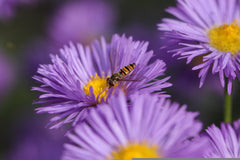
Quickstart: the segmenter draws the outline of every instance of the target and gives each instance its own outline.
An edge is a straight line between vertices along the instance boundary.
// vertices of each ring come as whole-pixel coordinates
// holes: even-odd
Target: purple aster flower
[[[73,133],[67,134],[72,143],[64,145],[65,150],[63,156],[63,160],[91,159],[92,160],[129,160],[133,158],[163,158],[200,157],[205,149],[205,145],[207,141],[200,141],[198,134],[202,127],[202,123],[194,119],[199,113],[186,111],[186,106],[181,106],[177,103],[171,103],[169,100],[148,94],[142,95],[138,93],[132,94],[130,97],[130,103],[132,104],[127,103],[127,99],[121,91],[118,96],[114,96],[109,100],[109,104],[99,104],[95,110],[91,110],[86,120],[87,123],[83,123],[76,125]]]
[[[63,44],[69,42],[70,40],[75,42],[75,41],[83,43],[88,44],[97,36],[97,37],[104,34],[111,33],[115,20],[116,10],[109,3],[102,1],[97,0],[89,1],[75,1],[64,3],[57,11],[50,20],[48,32],[51,38],[58,43]]]
[[[200,70],[199,74],[200,80],[200,87],[202,86],[209,70],[212,70],[212,74],[218,73],[220,78],[221,84],[224,88],[225,83],[224,76],[228,77],[228,94],[231,94],[232,82],[236,77],[240,78],[240,63],[239,65],[240,57],[240,0],[234,0],[229,1],[221,0],[214,0],[208,1],[200,0],[178,0],[177,7],[171,7],[166,10],[171,14],[178,18],[174,19],[169,18],[163,19],[163,23],[159,24],[159,30],[165,32],[165,38],[169,39],[168,43],[178,45],[178,47],[169,51],[175,55],[178,55],[180,59],[185,58],[187,59],[187,63],[190,63],[194,58],[199,57],[203,60],[192,69],[194,70]]]
[[[171,84],[166,82],[170,77],[156,80],[155,77],[163,76],[166,69],[166,66],[164,62],[160,60],[156,60],[154,63],[148,64],[153,55],[153,51],[147,51],[148,43],[137,41],[133,41],[132,37],[127,38],[124,36],[114,35],[110,43],[106,43],[105,39],[102,37],[100,41],[95,41],[89,46],[84,47],[80,44],[75,45],[71,43],[60,50],[61,55],[51,55],[52,64],[46,65],[39,65],[38,74],[33,78],[43,84],[39,87],[33,87],[33,89],[44,93],[39,96],[40,101],[35,103],[45,104],[44,106],[36,109],[38,113],[43,113],[58,114],[50,120],[50,124],[56,123],[51,128],[57,128],[65,123],[74,122],[73,125],[85,118],[90,108],[99,103],[107,102],[109,97],[113,94],[116,86],[120,87],[128,95],[129,95],[140,89],[142,94],[153,92],[161,96],[166,96],[162,90],[164,88],[171,86]],[[122,80],[116,82],[113,88],[107,80],[114,73],[122,74]],[[128,70],[132,70],[129,74]]]
[[[221,128],[216,127],[214,124],[211,126],[206,130],[210,144],[211,147],[210,147],[205,156],[207,158],[239,158],[240,156],[240,120],[238,120],[233,123],[233,126],[232,126],[228,123],[223,123],[221,124]]]

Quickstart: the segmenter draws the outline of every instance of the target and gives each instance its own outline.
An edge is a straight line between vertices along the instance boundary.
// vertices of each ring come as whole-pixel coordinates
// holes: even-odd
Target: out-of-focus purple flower
[[[206,131],[208,135],[208,138],[210,142],[210,146],[208,151],[206,152],[205,157],[208,158],[239,158],[240,156],[240,120],[238,120],[233,123],[233,127],[229,124],[222,123],[221,126],[221,128],[216,127],[214,124],[207,129]]]
[[[186,111],[186,106],[181,106],[177,103],[171,103],[170,101],[163,98],[159,99],[157,96],[148,94],[143,95],[136,93],[130,96],[130,104],[127,103],[127,99],[121,91],[118,96],[114,96],[109,100],[109,104],[99,104],[95,110],[91,110],[89,115],[86,119],[86,123],[77,124],[73,133],[67,134],[72,143],[64,145],[65,149],[62,160],[75,160],[80,159],[85,160],[89,159],[96,160],[106,160],[104,159],[115,160],[122,159],[126,160],[134,158],[165,158],[202,157],[202,154],[205,150],[206,140],[199,141],[198,135],[202,127],[201,121],[195,120],[195,118],[199,113]]]
[[[33,89],[44,93],[39,96],[40,101],[36,103],[45,104],[45,106],[36,109],[38,113],[43,113],[58,114],[50,120],[50,124],[57,123],[51,127],[53,128],[57,128],[65,123],[74,122],[73,125],[86,116],[90,108],[99,103],[107,102],[108,99],[114,91],[116,86],[120,87],[128,95],[129,95],[136,91],[140,90],[142,94],[158,91],[160,92],[154,93],[161,96],[166,96],[161,90],[172,85],[166,81],[171,77],[169,77],[158,80],[154,79],[159,76],[163,76],[166,69],[164,61],[156,60],[154,63],[148,64],[153,55],[153,51],[147,51],[149,43],[137,41],[133,41],[132,37],[126,38],[125,36],[113,35],[111,42],[108,44],[102,36],[100,41],[95,41],[89,46],[84,47],[83,45],[79,44],[75,45],[71,43],[70,46],[66,46],[60,50],[61,55],[51,55],[52,64],[46,65],[41,65],[38,70],[38,74],[33,78],[42,84],[40,87],[33,87]],[[107,80],[113,73],[118,73],[122,67],[135,63],[136,65],[132,72],[126,76],[113,87],[109,87]],[[151,84],[147,82],[152,81]]]
[[[240,68],[240,18],[240,1],[238,0],[229,1],[219,0],[204,1],[194,0],[178,0],[177,7],[171,7],[166,10],[179,19],[164,18],[162,23],[158,25],[160,30],[165,32],[165,37],[171,45],[173,44],[177,46],[175,49],[170,49],[170,52],[175,54],[173,55],[178,55],[180,59],[185,58],[187,59],[187,63],[190,63],[194,58],[199,57],[202,59],[192,70],[200,70],[199,74],[200,80],[200,87],[202,86],[209,70],[212,70],[212,74],[218,73],[223,87],[225,86],[224,76],[228,77],[228,93],[231,94],[232,82],[236,77],[240,78],[239,70]]]
[[[99,36],[104,34],[111,33],[114,24],[116,13],[116,9],[112,6],[106,2],[97,0],[92,0],[88,1],[84,0],[85,1],[74,1],[63,4],[50,20],[48,30],[50,37],[55,41],[61,44],[69,43],[67,42],[71,41],[78,42],[88,44],[95,38]]]
[[[15,122],[15,127],[13,128],[14,134],[12,138],[12,143],[10,147],[8,155],[6,155],[6,159],[11,160],[59,160],[62,154],[63,147],[62,145],[66,139],[63,135],[65,131],[63,130],[50,130],[43,127],[46,117],[42,117],[37,119],[37,120],[32,117],[26,117],[23,121],[19,122]]]
[[[38,66],[39,68],[39,64],[47,64],[51,62],[51,61],[49,58],[49,54],[52,54],[58,52],[59,48],[63,46],[58,45],[52,41],[50,39],[41,37],[42,38],[39,38],[34,41],[27,46],[24,51],[25,57],[24,55],[26,67],[25,68],[25,72],[29,78],[30,77],[36,73]]]
[[[9,59],[4,56],[4,54],[0,53],[0,76],[1,74],[0,83],[0,100],[2,96],[6,94],[11,87],[14,82],[15,73],[14,72],[14,68],[12,63]]]
[[[1,0],[0,3],[0,19],[7,19],[13,16],[14,14],[14,9],[16,4],[16,0]]]
[[[6,20],[14,16],[18,6],[21,5],[31,4],[36,2],[38,0],[0,0],[0,20]]]

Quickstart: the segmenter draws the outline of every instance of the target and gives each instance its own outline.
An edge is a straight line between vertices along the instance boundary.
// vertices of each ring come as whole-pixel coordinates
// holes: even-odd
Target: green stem
[[[227,123],[231,123],[232,121],[232,95],[229,95],[227,89],[228,84],[228,80],[226,77],[225,82],[225,101],[224,116],[224,122]]]

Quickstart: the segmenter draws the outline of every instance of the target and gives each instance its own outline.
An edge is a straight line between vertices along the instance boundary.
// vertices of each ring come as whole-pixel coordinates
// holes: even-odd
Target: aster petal
[[[210,146],[209,150],[205,152],[205,157],[208,158],[237,158],[240,156],[239,135],[239,120],[236,121],[232,123],[235,125],[231,126],[230,124],[221,123],[221,128],[219,128],[214,125],[211,126],[206,130],[207,134],[206,136],[211,145]]]

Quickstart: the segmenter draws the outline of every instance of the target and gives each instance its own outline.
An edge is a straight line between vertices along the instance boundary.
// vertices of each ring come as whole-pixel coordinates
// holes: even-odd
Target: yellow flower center
[[[107,160],[132,160],[132,158],[161,158],[162,156],[158,153],[158,149],[157,145],[152,145],[150,146],[146,143],[139,143],[141,144],[135,143],[129,143],[129,144],[125,146],[121,146],[116,149],[116,150],[111,153],[111,156],[107,157]]]
[[[84,91],[87,95],[91,95],[90,92],[90,87],[94,88],[93,89],[93,91],[95,98],[96,101],[98,97],[98,103],[100,103],[102,98],[104,98],[105,101],[105,103],[108,95],[108,87],[107,80],[105,79],[109,78],[104,76],[104,71],[101,79],[97,73],[95,73],[95,77],[91,76],[91,78],[88,82],[84,87]]]
[[[210,45],[222,52],[230,52],[232,55],[237,53],[240,52],[240,27],[236,20],[234,20],[233,23],[229,24],[226,24],[210,29],[208,33],[208,37],[210,38]]]

